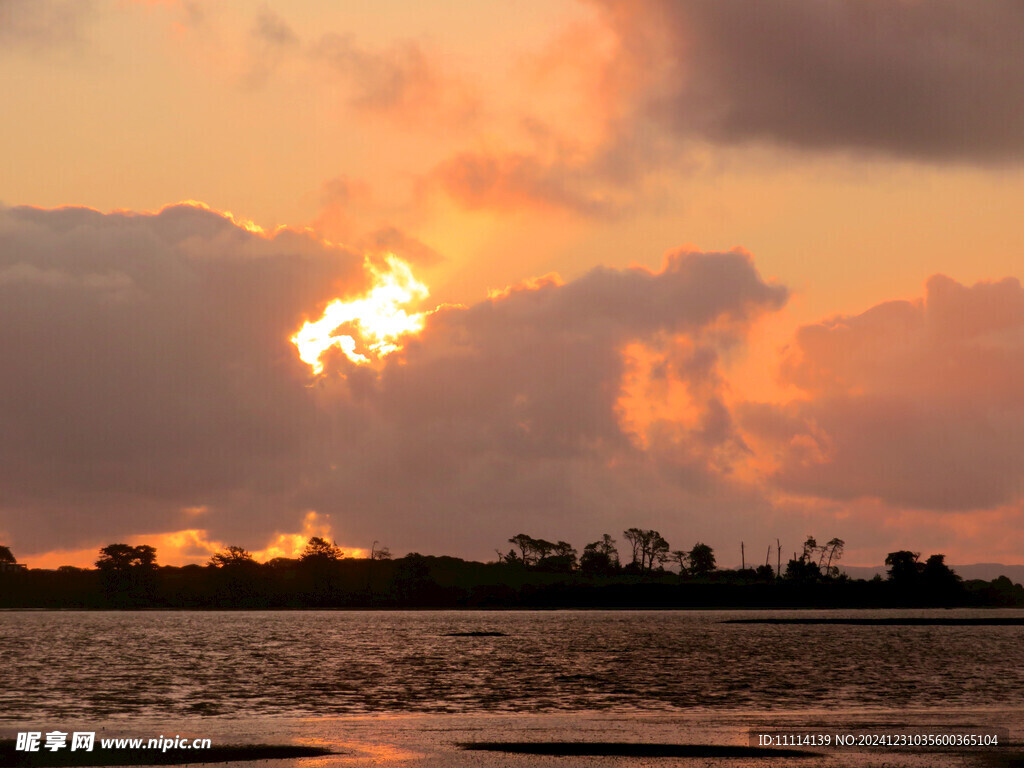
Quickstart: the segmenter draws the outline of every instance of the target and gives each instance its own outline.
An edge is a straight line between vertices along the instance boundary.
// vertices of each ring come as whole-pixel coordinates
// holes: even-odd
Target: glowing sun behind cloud
[[[379,360],[400,348],[398,341],[404,336],[418,332],[422,329],[427,312],[409,314],[403,307],[430,295],[428,288],[414,277],[408,263],[389,253],[385,258],[386,270],[382,270],[367,257],[365,267],[373,277],[374,285],[364,297],[346,301],[337,298],[327,306],[320,320],[305,323],[302,328],[291,340],[299,351],[300,358],[310,366],[315,374],[323,373],[323,366],[320,357],[333,346],[337,346],[350,361],[363,366]],[[352,333],[335,333],[343,327]]]

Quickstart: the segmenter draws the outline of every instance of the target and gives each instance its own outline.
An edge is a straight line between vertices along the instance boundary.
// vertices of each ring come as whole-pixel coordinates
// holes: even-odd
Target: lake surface
[[[3,669],[0,721],[148,719],[317,717],[400,714],[612,713],[757,712],[1024,709],[1024,626],[888,626],[725,624],[725,619],[777,617],[921,617],[1024,616],[1023,611],[954,611],[810,611],[298,612],[0,612],[0,661]],[[501,632],[501,636],[447,636],[454,632]]]

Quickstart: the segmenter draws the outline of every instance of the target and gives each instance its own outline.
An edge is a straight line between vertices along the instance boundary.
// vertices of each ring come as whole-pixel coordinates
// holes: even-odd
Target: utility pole
[[[741,540],[741,570],[745,570],[745,559],[744,544]]]
[[[371,546],[371,549],[369,561],[367,565],[367,591],[368,599],[371,605],[373,601],[372,580],[372,572],[375,550],[378,543],[376,539]]]
[[[777,577],[781,576],[781,542],[777,537],[777,564],[776,575]]]
[[[766,567],[770,567],[770,544],[769,544],[767,549],[766,558],[766,564],[765,562]]]

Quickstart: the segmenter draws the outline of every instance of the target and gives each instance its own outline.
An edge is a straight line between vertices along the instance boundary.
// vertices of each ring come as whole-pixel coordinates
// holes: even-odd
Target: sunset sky
[[[726,567],[757,559],[780,538],[785,556],[810,535],[847,540],[846,564],[876,565],[893,549],[946,553],[949,562],[1024,562],[1024,126],[1024,7],[1016,0],[830,0],[748,3],[705,0],[519,0],[514,3],[447,3],[400,0],[0,0],[0,541],[31,567],[91,564],[99,547],[117,541],[155,544],[161,564],[204,562],[223,545],[243,545],[263,558],[294,554],[309,535],[325,535],[355,555],[380,542],[394,551],[490,559],[517,532],[582,545],[628,527],[657,528],[676,549],[708,542]],[[310,363],[293,340],[334,302],[342,327],[314,327],[331,346]]]

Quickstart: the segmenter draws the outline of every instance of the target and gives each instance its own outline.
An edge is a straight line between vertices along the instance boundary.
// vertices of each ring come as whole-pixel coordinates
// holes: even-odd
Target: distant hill
[[[952,569],[965,580],[978,579],[990,581],[1002,575],[1006,576],[1014,583],[1024,583],[1024,565],[1008,565],[996,563],[977,563],[966,565],[950,565]],[[848,574],[851,578],[860,579],[871,579],[874,575],[878,574],[885,578],[887,570],[884,565],[868,567],[848,566],[840,566],[842,571]]]

